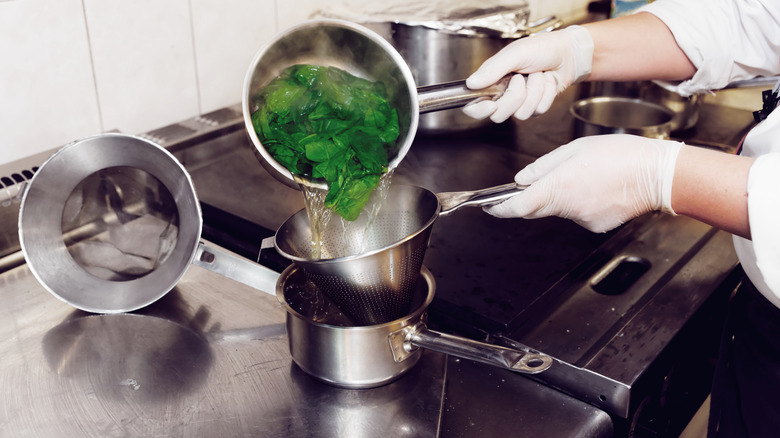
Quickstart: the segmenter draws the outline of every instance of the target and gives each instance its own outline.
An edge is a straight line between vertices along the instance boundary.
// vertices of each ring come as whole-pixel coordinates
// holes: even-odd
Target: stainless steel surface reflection
[[[180,391],[189,392],[203,383],[213,363],[213,358],[206,339],[192,329],[161,318],[130,314],[75,316],[48,330],[43,338],[42,348],[49,367],[78,386],[93,385],[95,392],[111,389],[103,395],[113,398],[124,398],[116,389],[126,386],[138,392],[142,382],[150,390],[138,393],[144,399],[151,401],[162,400]]]
[[[285,437],[296,436],[436,436],[444,382],[444,355],[427,351],[412,372],[395,383],[369,391],[339,389],[317,382],[294,365],[289,354],[284,324],[285,313],[274,297],[194,265],[190,268],[176,287],[160,300],[136,313],[97,315],[76,310],[51,296],[35,279],[25,264],[0,275],[0,293],[5,304],[0,313],[0,436],[61,437],[166,436],[234,437],[239,436]],[[414,403],[409,403],[409,394],[414,394]]]

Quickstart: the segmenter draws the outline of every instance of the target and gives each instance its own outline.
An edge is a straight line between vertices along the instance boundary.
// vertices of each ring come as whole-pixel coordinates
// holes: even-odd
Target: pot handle
[[[469,103],[487,99],[496,99],[502,96],[508,85],[511,75],[508,75],[492,86],[483,89],[473,90],[466,86],[465,80],[456,81],[426,86],[417,87],[419,112],[424,113],[462,107]]]
[[[526,351],[508,348],[429,330],[425,324],[421,322],[416,325],[406,334],[404,342],[404,350],[411,352],[416,347],[424,348],[458,357],[472,360],[517,372],[528,374],[536,374],[546,370],[552,365],[553,359],[547,355],[532,351],[530,348]]]
[[[280,274],[264,266],[246,259],[207,245],[202,242],[200,242],[197,248],[192,264],[202,267],[216,273],[244,284],[271,295],[276,296],[276,284]]]
[[[441,206],[440,216],[444,216],[464,206],[489,206],[500,202],[511,197],[527,188],[528,186],[511,183],[502,185],[473,191],[449,192],[442,192],[436,194]]]

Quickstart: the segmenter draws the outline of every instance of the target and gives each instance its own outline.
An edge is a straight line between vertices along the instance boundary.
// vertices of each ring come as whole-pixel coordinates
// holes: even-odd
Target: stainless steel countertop
[[[250,436],[277,437],[306,436],[329,437],[395,436],[399,437],[472,436],[481,431],[442,421],[442,408],[454,411],[484,394],[501,398],[502,410],[490,410],[478,418],[496,421],[483,433],[516,436],[610,436],[610,418],[601,411],[529,379],[508,377],[506,372],[426,350],[415,368],[396,382],[373,390],[342,390],[316,381],[293,364],[287,346],[284,311],[274,297],[192,264],[179,284],[158,302],[133,314],[95,315],[76,310],[52,296],[35,280],[26,264],[0,274],[0,284],[4,305],[0,311],[0,386],[0,436],[58,437],[111,436]],[[491,391],[482,392],[484,385],[491,385]]]

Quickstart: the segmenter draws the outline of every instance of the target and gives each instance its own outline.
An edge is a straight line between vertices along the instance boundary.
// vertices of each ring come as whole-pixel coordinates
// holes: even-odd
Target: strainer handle
[[[524,190],[527,186],[521,185],[514,183],[511,183],[474,191],[450,192],[437,193],[436,196],[438,197],[441,208],[440,216],[446,215],[464,206],[489,206],[500,202]]]
[[[452,335],[437,332],[429,329],[421,322],[407,337],[407,342],[413,346],[429,349],[442,353],[483,363],[526,374],[536,374],[546,370],[552,365],[553,360],[550,356],[530,350],[524,351],[485,343]]]

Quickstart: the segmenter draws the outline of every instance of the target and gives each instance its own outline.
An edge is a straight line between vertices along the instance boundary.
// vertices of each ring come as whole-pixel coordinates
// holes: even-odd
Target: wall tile
[[[327,0],[276,0],[278,6],[277,17],[277,29],[282,30],[294,24],[314,17],[317,11],[321,9],[323,5],[326,5],[330,2]],[[364,0],[369,2],[374,0]]]
[[[335,7],[376,9],[394,5],[408,0],[262,0],[0,0],[0,160],[1,164],[57,147],[79,138],[114,129],[129,133],[141,133],[239,102],[244,77],[255,52],[278,31],[317,15],[318,11]],[[533,19],[553,13],[565,18],[583,16],[588,0],[529,0]]]
[[[276,33],[276,1],[270,0],[191,0],[193,36],[195,49],[201,114],[241,102],[242,96],[243,82],[253,57],[263,44]]]
[[[104,129],[116,129],[133,135],[144,132],[198,115],[198,96],[189,4],[188,0],[135,0],[131,1],[115,0],[84,0],[84,8],[88,27],[98,94]]]
[[[0,2],[0,163],[6,163],[66,144],[73,140],[99,132],[101,128],[81,0],[26,0],[22,1]]]

